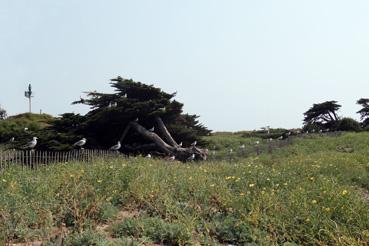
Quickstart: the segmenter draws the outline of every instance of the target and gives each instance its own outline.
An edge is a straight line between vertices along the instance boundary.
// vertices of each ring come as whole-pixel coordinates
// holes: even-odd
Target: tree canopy
[[[305,126],[310,126],[319,128],[324,129],[335,127],[338,121],[339,121],[339,117],[337,116],[337,112],[341,107],[342,106],[337,103],[337,101],[326,101],[326,102],[315,104],[307,111],[304,114],[304,122]]]
[[[0,120],[2,120],[6,119],[7,115],[7,113],[5,109],[0,106]]]
[[[361,105],[363,107],[356,113],[360,114],[360,116],[362,123],[363,127],[365,127],[369,125],[369,99],[365,98],[362,98],[357,101],[357,104]]]
[[[210,131],[198,121],[199,116],[183,113],[183,104],[174,99],[177,93],[168,93],[152,85],[148,85],[140,82],[136,82],[131,79],[124,79],[119,76],[111,81],[110,85],[115,89],[112,93],[103,93],[95,91],[90,92],[86,92],[86,97],[72,103],[75,104],[83,104],[89,106],[91,110],[86,115],[82,115],[71,113],[66,113],[52,122],[48,128],[37,133],[40,139],[38,149],[49,150],[71,150],[73,142],[82,137],[87,138],[86,148],[108,148],[117,143],[117,141],[122,140],[122,151],[127,153],[142,154],[152,153],[153,151],[160,152],[154,144],[150,134],[158,134],[159,138],[173,147],[176,151],[182,147],[189,146],[196,141],[199,146],[207,144],[200,136],[210,135]],[[136,130],[131,130],[125,133],[128,126],[132,126]],[[170,154],[173,152],[173,148],[171,148]]]

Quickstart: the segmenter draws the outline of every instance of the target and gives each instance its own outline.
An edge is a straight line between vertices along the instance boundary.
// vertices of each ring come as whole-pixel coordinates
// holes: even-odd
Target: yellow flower
[[[234,181],[237,182],[241,181],[240,180],[240,178],[238,178]]]
[[[314,181],[314,177],[312,177],[308,178],[312,181]]]
[[[309,222],[310,222],[310,219],[308,218],[304,221]]]
[[[255,186],[255,184],[251,183],[249,185],[250,189],[251,188]]]
[[[108,167],[111,169],[113,169],[113,166],[111,165]]]
[[[191,176],[187,179],[192,180],[192,176]]]
[[[240,196],[245,196],[245,193],[240,193]]]
[[[228,180],[232,178],[231,176],[228,176],[224,179]]]
[[[96,181],[99,183],[102,183],[102,180],[100,179]]]
[[[313,199],[315,200],[312,200],[312,204],[317,204],[317,200]]]
[[[262,193],[260,194],[263,194],[264,196],[265,192],[264,190],[260,192]]]
[[[283,184],[286,186],[289,184],[287,182]]]
[[[332,210],[328,207],[323,209],[327,212],[330,212]]]
[[[347,190],[343,190],[342,193],[343,197],[344,196],[349,193],[348,192]]]
[[[7,182],[7,180],[6,179],[2,179],[3,182]]]
[[[216,184],[211,184],[210,187],[214,187],[215,185]]]

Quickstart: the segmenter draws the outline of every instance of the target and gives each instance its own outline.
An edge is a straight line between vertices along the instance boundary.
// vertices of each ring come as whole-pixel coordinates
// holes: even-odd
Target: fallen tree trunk
[[[157,120],[159,130],[163,134],[165,139],[169,142],[169,144],[166,142],[159,136],[156,133],[148,131],[148,130],[136,122],[132,121],[128,124],[123,133],[121,137],[122,142],[126,136],[128,132],[131,128],[148,140],[154,143],[160,152],[162,152],[168,156],[175,156],[175,159],[185,162],[191,160],[192,162],[192,157],[194,154],[194,160],[207,160],[208,151],[205,149],[203,149],[193,146],[187,148],[183,148],[178,145],[169,132],[160,117],[157,117],[156,122]]]

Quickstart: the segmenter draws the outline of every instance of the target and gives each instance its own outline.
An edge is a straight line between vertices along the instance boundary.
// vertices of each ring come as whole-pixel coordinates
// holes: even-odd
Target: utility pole
[[[31,84],[29,84],[28,89],[28,91],[25,91],[25,97],[29,99],[29,113],[33,112],[32,111],[31,104],[31,98],[35,96],[32,95],[34,94],[31,87]]]

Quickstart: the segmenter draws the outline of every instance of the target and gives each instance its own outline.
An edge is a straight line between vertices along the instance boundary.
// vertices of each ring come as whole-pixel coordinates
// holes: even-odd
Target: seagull
[[[197,141],[195,141],[190,145],[192,146],[196,146],[197,145]]]
[[[283,140],[283,136],[281,136],[277,139],[279,140]]]
[[[189,161],[193,161],[195,158],[195,154],[192,154],[191,156],[186,159]]]
[[[151,158],[152,157],[151,154],[147,154],[146,158]]]
[[[164,112],[166,111],[166,108],[164,107],[158,109],[161,111]]]
[[[87,140],[85,139],[87,138],[82,138],[82,139],[73,144],[73,146],[77,146],[82,148],[83,145],[85,145]]]
[[[269,142],[272,142],[273,140],[273,138],[269,138]]]
[[[138,117],[133,121],[138,122],[139,120],[139,118]]]
[[[28,131],[29,129],[28,128],[24,128],[24,131]]]
[[[154,132],[155,128],[154,126],[148,130],[151,132]]]
[[[183,143],[181,142],[180,141],[179,146],[182,147]]]
[[[127,93],[126,93],[122,96],[125,98],[127,98]]]
[[[239,147],[242,149],[245,149],[245,144],[243,144]]]
[[[170,157],[169,160],[175,161],[174,160],[176,159],[174,155]]]
[[[255,144],[258,145],[261,143],[258,141],[256,141]]]
[[[323,131],[324,130],[319,130],[319,133],[322,133]]]
[[[37,137],[33,137],[33,139],[25,145],[24,144],[23,149],[31,149],[35,148],[35,147],[37,144],[37,139],[38,139]]]
[[[117,144],[111,147],[110,150],[117,151],[121,148],[121,144],[119,140],[117,143]]]
[[[10,142],[14,142],[15,141],[15,137],[12,137],[10,140]]]

